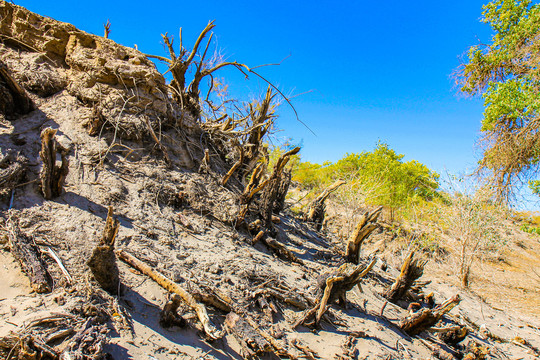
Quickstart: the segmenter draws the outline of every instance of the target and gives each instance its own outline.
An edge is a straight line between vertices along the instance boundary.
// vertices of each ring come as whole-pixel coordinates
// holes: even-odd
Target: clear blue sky
[[[112,24],[110,38],[127,46],[137,45],[142,52],[164,55],[160,33],[178,34],[178,28],[183,27],[184,44],[191,45],[209,20],[216,19],[215,35],[219,46],[228,59],[245,63],[250,66],[277,62],[290,55],[280,66],[261,68],[261,72],[288,94],[300,94],[309,90],[313,92],[296,97],[293,101],[301,119],[318,135],[313,135],[296,121],[291,111],[282,104],[278,125],[283,131],[277,134],[278,138],[292,137],[294,142],[303,144],[303,159],[314,162],[335,161],[347,153],[371,150],[380,139],[409,159],[415,159],[438,171],[461,172],[475,167],[475,143],[478,137],[483,108],[481,99],[469,99],[459,96],[451,76],[469,46],[490,40],[490,28],[480,22],[482,6],[488,0],[424,1],[267,1],[117,1],[15,0],[16,4],[24,6],[37,13],[70,23],[85,31],[101,35],[107,18]],[[264,90],[266,86],[256,81],[245,81],[242,75],[227,71],[222,73],[230,84],[232,94],[248,100]]]

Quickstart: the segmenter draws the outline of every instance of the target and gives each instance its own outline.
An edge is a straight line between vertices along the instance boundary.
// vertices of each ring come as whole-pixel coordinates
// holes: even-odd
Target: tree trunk
[[[425,264],[427,263],[427,260],[419,259],[414,259],[414,252],[412,249],[407,256],[401,268],[400,274],[391,287],[383,296],[390,301],[395,303],[398,300],[403,298],[406,293],[411,287],[414,282],[422,276]]]
[[[63,185],[68,172],[68,161],[66,157],[66,152],[55,139],[55,135],[57,131],[50,128],[46,128],[41,133],[41,140],[42,144],[40,155],[43,165],[40,175],[41,183],[41,189],[45,199],[49,200],[61,195]],[[57,152],[59,152],[61,156],[61,167],[57,166],[56,163]]]

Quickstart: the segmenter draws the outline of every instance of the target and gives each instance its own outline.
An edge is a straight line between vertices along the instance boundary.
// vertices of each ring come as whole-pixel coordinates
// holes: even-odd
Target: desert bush
[[[457,263],[456,271],[462,287],[467,288],[470,282],[471,269],[476,261],[489,258],[496,257],[506,242],[504,237],[500,235],[501,224],[507,216],[507,209],[495,204],[492,200],[494,194],[483,188],[479,188],[470,180],[458,179],[457,185],[453,183],[448,186],[449,191],[446,203],[440,201],[439,214],[439,226],[445,229],[452,239],[451,247],[454,253],[454,258]]]

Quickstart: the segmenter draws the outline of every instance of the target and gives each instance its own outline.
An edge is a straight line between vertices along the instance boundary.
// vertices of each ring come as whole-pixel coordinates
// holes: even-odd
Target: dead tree
[[[401,268],[401,272],[392,285],[384,294],[383,296],[390,301],[395,303],[398,300],[403,298],[414,282],[422,276],[425,264],[427,263],[427,260],[414,258],[415,253],[413,249],[407,255]]]
[[[20,154],[16,155],[12,153],[8,153],[7,155],[0,160],[0,192],[13,190],[12,189],[24,178],[27,166],[28,159]]]
[[[413,312],[408,316],[400,321],[400,326],[403,331],[412,336],[418,335],[423,331],[427,330],[435,325],[443,316],[445,314],[454,308],[461,300],[460,296],[457,294],[433,309],[423,308],[415,312]]]
[[[272,216],[279,193],[282,180],[282,175],[284,168],[290,159],[290,157],[296,154],[300,151],[300,147],[297,147],[283,154],[278,160],[269,179],[266,180],[266,185],[262,194],[261,198],[260,213],[262,217],[264,226],[268,229],[273,229]]]
[[[51,291],[50,279],[51,279],[42,260],[40,250],[35,246],[33,241],[27,236],[21,233],[18,225],[18,221],[11,216],[11,213],[6,225],[10,248],[11,253],[19,263],[23,271],[27,276],[29,278],[32,289],[38,293],[46,293]]]
[[[324,219],[325,213],[325,201],[331,193],[335,191],[339,186],[346,184],[346,182],[342,180],[337,181],[326,189],[310,203],[307,214],[305,215],[304,220],[314,224],[318,232],[321,230]]]
[[[169,86],[174,100],[198,119],[201,110],[199,101],[200,95],[199,85],[203,78],[210,76],[216,71],[226,66],[233,66],[239,69],[244,73],[251,71],[246,65],[236,62],[220,62],[212,67],[208,67],[208,63],[205,60],[213,35],[210,35],[203,53],[199,55],[199,47],[204,39],[215,26],[214,21],[210,21],[200,34],[190,52],[184,47],[182,41],[182,29],[180,29],[180,46],[178,55],[174,50],[173,39],[166,34],[162,35],[164,42],[168,49],[170,58],[153,55],[145,55],[168,63],[169,67],[168,71],[172,74],[173,79]],[[195,67],[192,81],[186,86],[186,74],[193,66]]]
[[[349,238],[347,243],[346,254],[345,256],[347,261],[354,264],[358,264],[360,258],[360,254],[361,246],[363,242],[377,227],[376,220],[377,222],[378,217],[382,210],[382,206],[371,212],[367,212],[361,217],[356,226],[353,232]]]
[[[16,82],[10,74],[6,65],[0,61],[0,114],[5,116],[6,118],[11,119],[18,115],[23,115],[28,113],[33,110],[33,104],[23,88]]]
[[[318,280],[318,285],[320,290],[320,294],[314,307],[308,310],[294,323],[293,327],[295,328],[302,324],[310,326],[313,325],[317,326],[325,312],[328,305],[338,300],[341,306],[345,306],[346,302],[346,293],[359,283],[364,276],[368,274],[375,264],[377,259],[375,257],[367,266],[362,264],[358,265],[354,265],[347,263],[344,264],[337,269],[321,276]]]
[[[102,288],[111,294],[118,294],[120,285],[119,272],[116,261],[116,257],[114,251],[114,244],[119,228],[119,223],[117,219],[112,216],[113,211],[112,207],[109,206],[105,227],[99,243],[96,247],[87,263],[91,270],[96,280]]]
[[[68,173],[68,163],[66,151],[55,139],[55,135],[57,131],[51,128],[46,128],[41,133],[41,146],[40,157],[43,163],[43,166],[40,174],[41,184],[41,190],[45,198],[49,200],[61,195],[62,190],[65,179]],[[57,153],[59,153],[61,157],[61,164],[59,167],[56,163]]]

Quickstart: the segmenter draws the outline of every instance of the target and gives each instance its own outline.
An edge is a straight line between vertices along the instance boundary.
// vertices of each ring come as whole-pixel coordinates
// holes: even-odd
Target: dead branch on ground
[[[382,206],[371,212],[367,212],[361,217],[356,226],[353,232],[349,238],[347,243],[346,254],[345,256],[347,261],[354,264],[358,264],[360,258],[360,254],[361,246],[363,242],[377,227],[376,220],[377,222],[378,217],[382,210]]]
[[[116,254],[120,259],[149,277],[155,281],[165,289],[175,294],[178,294],[186,303],[190,307],[195,311],[199,320],[203,326],[206,334],[212,339],[219,339],[224,335],[216,330],[216,329],[209,319],[208,314],[204,305],[198,303],[193,296],[177,284],[152,268],[132,255],[123,250],[116,250]]]

